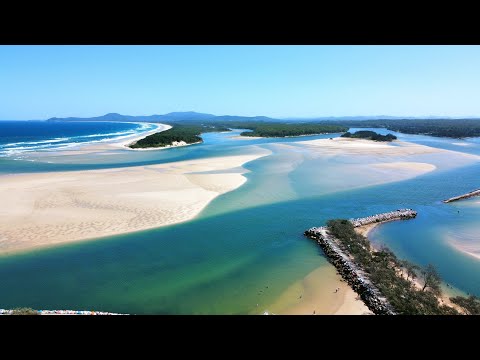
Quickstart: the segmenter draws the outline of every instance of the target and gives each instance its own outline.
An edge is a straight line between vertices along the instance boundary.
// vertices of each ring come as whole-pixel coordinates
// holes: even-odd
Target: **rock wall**
[[[329,261],[334,265],[341,276],[361,298],[369,309],[374,313],[378,315],[395,315],[396,313],[386,298],[382,295],[378,289],[369,279],[367,274],[349,259],[348,255],[343,252],[337,245],[334,237],[330,235],[324,226],[319,228],[312,228],[304,232],[304,235],[316,241],[321,246]]]

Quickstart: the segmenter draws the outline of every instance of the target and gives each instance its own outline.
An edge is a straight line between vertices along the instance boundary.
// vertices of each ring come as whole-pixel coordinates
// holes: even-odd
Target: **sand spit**
[[[248,162],[269,154],[268,150],[258,148],[256,154],[220,157],[176,162],[157,165],[83,171],[11,175],[0,176],[0,196],[2,203],[0,210],[0,253],[15,251],[142,230],[182,222],[193,218],[212,200],[219,195],[232,190],[242,185],[247,179],[240,173],[214,173],[202,174],[201,172],[223,171],[241,166]]]

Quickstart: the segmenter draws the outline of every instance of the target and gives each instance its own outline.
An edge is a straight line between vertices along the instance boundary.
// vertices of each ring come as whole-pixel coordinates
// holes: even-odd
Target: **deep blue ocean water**
[[[123,137],[150,130],[154,128],[151,124],[127,123],[105,122],[52,121],[0,121],[0,157],[13,157],[20,160],[24,154],[31,152],[46,151],[68,149],[69,147],[81,144],[99,142]]]

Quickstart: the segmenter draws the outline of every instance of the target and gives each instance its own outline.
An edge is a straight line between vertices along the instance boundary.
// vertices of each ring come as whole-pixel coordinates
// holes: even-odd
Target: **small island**
[[[375,141],[386,142],[390,142],[397,139],[397,137],[391,134],[383,135],[377,133],[373,131],[358,131],[354,133],[353,134],[349,132],[344,133],[341,137],[348,138],[358,138],[371,140]]]
[[[130,148],[135,149],[160,148],[167,147],[172,147],[189,145],[204,142],[200,135],[201,133],[210,132],[230,131],[230,129],[222,126],[191,125],[181,125],[173,124],[171,129],[153,134],[148,136],[129,145]]]

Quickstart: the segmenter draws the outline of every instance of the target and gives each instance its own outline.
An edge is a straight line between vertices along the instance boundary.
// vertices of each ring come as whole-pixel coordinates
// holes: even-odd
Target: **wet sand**
[[[340,275],[337,275],[336,270],[333,266],[329,265],[315,269],[303,279],[293,284],[277,299],[275,303],[268,307],[268,311],[278,314],[299,315],[355,315],[372,314],[355,292],[351,289],[349,285],[341,279]]]
[[[239,167],[248,162],[269,154],[268,150],[258,148],[255,154],[248,155],[230,156],[175,162],[157,165],[84,171],[6,175],[0,177],[0,196],[2,203],[0,210],[0,253],[21,250],[142,230],[182,222],[193,218],[211,201],[219,195],[241,186],[247,179],[239,172],[225,173],[225,170]],[[213,173],[201,174],[208,171]]]

